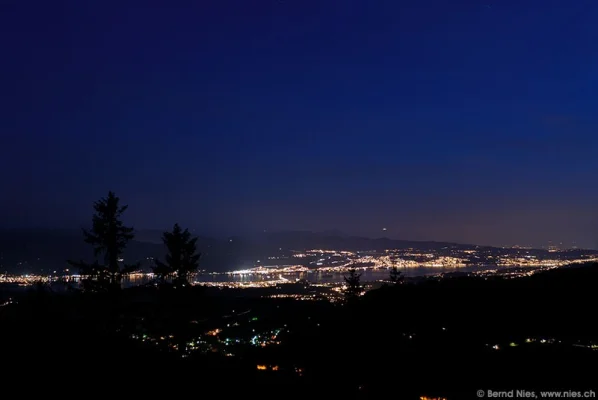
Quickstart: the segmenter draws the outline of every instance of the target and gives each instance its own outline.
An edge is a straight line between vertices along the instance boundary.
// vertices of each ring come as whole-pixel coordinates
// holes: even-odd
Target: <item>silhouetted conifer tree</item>
[[[392,267],[391,271],[390,272],[390,281],[394,283],[396,285],[402,284],[404,280],[404,277],[401,271],[399,271],[397,267]]]
[[[199,266],[199,261],[201,254],[197,252],[196,242],[198,237],[192,237],[188,229],[183,230],[177,223],[173,228],[172,232],[164,232],[162,239],[168,250],[166,257],[166,264],[156,259],[156,265],[154,272],[163,284],[168,278],[172,278],[173,285],[176,287],[183,287],[189,284],[189,275],[197,270]]]
[[[133,228],[124,226],[121,219],[128,206],[120,206],[118,197],[113,192],[109,192],[107,197],[94,203],[95,214],[93,215],[91,231],[83,230],[85,242],[93,246],[95,258],[102,257],[102,263],[97,260],[92,265],[82,261],[78,262],[69,261],[70,264],[79,268],[81,273],[84,277],[84,288],[96,291],[101,291],[120,288],[120,284],[123,277],[139,267],[139,264],[121,266],[119,261],[129,241],[134,238]]]
[[[347,302],[352,301],[360,296],[362,289],[360,281],[361,273],[357,273],[357,269],[353,268],[349,270],[349,276],[345,276],[344,279],[347,285],[344,292]]]

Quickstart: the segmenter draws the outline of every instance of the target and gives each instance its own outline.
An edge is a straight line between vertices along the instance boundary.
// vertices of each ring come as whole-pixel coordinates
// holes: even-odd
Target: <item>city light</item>
[[[516,278],[533,275],[537,272],[573,264],[597,262],[598,258],[593,251],[558,251],[536,250],[521,247],[505,248],[478,248],[466,249],[446,247],[440,249],[424,251],[411,248],[405,249],[388,249],[381,251],[355,251],[317,249],[300,251],[296,250],[289,252],[288,257],[292,259],[301,260],[301,264],[273,264],[278,260],[285,257],[277,256],[264,257],[269,263],[256,261],[256,267],[220,273],[202,271],[192,276],[193,284],[209,287],[237,289],[258,288],[271,288],[290,283],[298,283],[300,279],[309,278],[312,285],[328,286],[337,292],[342,289],[334,286],[344,282],[343,275],[354,269],[361,271],[380,271],[385,273],[393,268],[412,274],[430,275],[430,271],[437,271],[441,274],[469,269],[469,274],[482,277],[499,276],[506,278]],[[30,286],[37,284],[55,284],[60,283],[77,285],[85,277],[70,273],[68,269],[64,269],[62,274],[0,274],[0,283]],[[134,285],[151,282],[156,278],[152,272],[134,271],[123,278],[123,285]],[[331,283],[318,281],[322,279],[329,279]],[[223,279],[219,281],[213,279],[220,275]],[[301,299],[308,299],[305,295]]]

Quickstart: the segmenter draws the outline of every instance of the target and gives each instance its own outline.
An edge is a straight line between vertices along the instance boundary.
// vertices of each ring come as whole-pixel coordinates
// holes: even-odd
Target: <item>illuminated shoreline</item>
[[[409,276],[409,272],[429,270],[416,276],[424,276],[447,272],[464,272],[474,274],[497,273],[497,271],[521,268],[538,269],[550,269],[575,264],[598,262],[598,258],[594,254],[578,255],[578,259],[554,258],[542,259],[530,254],[497,255],[489,254],[483,251],[471,250],[455,251],[455,256],[440,255],[433,252],[423,252],[412,249],[405,250],[387,250],[380,252],[369,251],[359,252],[324,250],[293,251],[290,259],[303,259],[307,262],[303,264],[261,265],[259,259],[254,267],[225,272],[210,272],[202,271],[194,275],[193,283],[206,286],[224,286],[241,288],[250,287],[265,287],[297,281],[305,279],[315,277],[317,281],[333,278],[335,274],[344,275],[353,268],[368,274],[372,272],[386,274],[394,266]],[[42,283],[63,283],[67,284],[78,283],[82,277],[77,274],[58,274],[47,275],[35,274],[0,274],[0,284],[11,284],[21,286],[31,286]],[[128,285],[148,283],[154,279],[154,273],[137,271],[122,279]],[[480,258],[480,263],[468,262],[468,256]],[[212,279],[218,276],[227,277],[219,282]],[[342,277],[336,276],[337,282],[325,283],[342,283]],[[382,276],[376,276],[372,281],[382,280]],[[269,257],[270,260],[277,257]]]

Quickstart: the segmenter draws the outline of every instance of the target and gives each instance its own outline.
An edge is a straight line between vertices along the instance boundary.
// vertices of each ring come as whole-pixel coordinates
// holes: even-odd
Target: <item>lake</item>
[[[266,275],[262,273],[248,274],[201,274],[196,277],[196,282],[258,282],[263,281],[278,280],[280,276],[286,279],[293,281],[300,279],[304,279],[313,283],[338,283],[343,282],[347,272],[324,272],[315,270],[309,272],[277,274]],[[417,268],[399,268],[405,277],[414,277],[434,275],[442,273],[457,272],[469,272],[496,269],[496,266],[479,266],[475,267],[445,268],[415,267]],[[384,280],[388,280],[390,271],[387,269],[368,269],[364,270],[359,270],[362,274],[361,279],[364,282],[368,282]]]

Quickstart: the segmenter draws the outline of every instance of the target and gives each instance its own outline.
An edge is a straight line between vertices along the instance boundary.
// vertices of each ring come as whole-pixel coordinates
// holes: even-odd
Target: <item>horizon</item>
[[[211,239],[224,240],[232,237],[249,238],[266,234],[277,234],[302,233],[331,236],[340,236],[348,238],[361,238],[371,240],[389,240],[403,242],[433,243],[483,247],[504,248],[527,248],[535,250],[545,250],[552,247],[562,250],[598,250],[598,247],[584,247],[580,246],[576,243],[571,243],[552,241],[537,245],[523,243],[503,244],[490,244],[470,242],[463,242],[448,240],[422,239],[414,239],[402,237],[394,237],[387,235],[371,235],[373,236],[354,234],[341,231],[337,229],[328,229],[320,231],[309,230],[291,229],[272,231],[231,232],[223,233],[217,233],[190,228],[180,225],[184,229],[188,229],[195,236],[206,239]],[[52,232],[59,231],[73,233],[80,233],[81,229],[87,229],[90,227],[81,225],[80,227],[22,227],[18,228],[14,227],[0,227],[0,233],[13,232],[27,233],[30,232]],[[134,227],[134,233],[151,233],[156,235],[171,231],[172,226],[167,228],[140,228]],[[154,239],[161,239],[157,235]],[[147,242],[147,240],[138,240],[142,242]],[[133,240],[137,240],[136,236]]]
[[[566,5],[547,1],[503,2],[488,7],[474,2],[414,1],[283,2],[261,1],[252,6],[241,0],[186,3],[177,8],[106,1],[91,4],[67,0],[59,7],[49,2],[8,0],[10,11],[0,16],[5,61],[1,64],[0,176],[6,196],[0,197],[0,221],[7,226],[86,226],[94,203],[111,189],[130,207],[125,218],[132,226],[171,226],[174,221],[209,232],[241,232],[290,229],[320,231],[331,228],[371,238],[386,227],[391,237],[494,245],[564,243],[593,248],[598,247],[598,189],[593,183],[598,165],[593,149],[598,148],[595,44],[598,4],[585,0]]]

